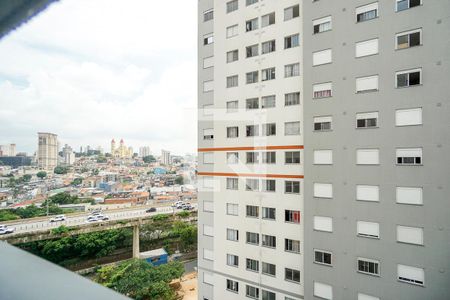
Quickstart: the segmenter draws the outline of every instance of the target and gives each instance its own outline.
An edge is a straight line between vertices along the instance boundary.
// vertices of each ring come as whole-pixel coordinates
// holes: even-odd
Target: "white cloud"
[[[57,133],[62,143],[68,143],[75,147],[88,145],[95,146],[100,145],[108,149],[110,138],[124,138],[126,143],[136,148],[143,145],[150,145],[156,153],[161,147],[178,153],[195,152],[196,143],[196,2],[183,0],[174,2],[156,1],[63,0],[53,5],[46,11],[0,42],[0,129],[1,143],[16,142],[20,150],[31,152],[36,149],[36,131],[48,131]]]

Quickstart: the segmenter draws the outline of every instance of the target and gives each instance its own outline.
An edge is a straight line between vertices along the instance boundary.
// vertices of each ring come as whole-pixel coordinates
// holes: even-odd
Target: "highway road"
[[[48,229],[56,228],[62,225],[69,227],[72,226],[76,226],[84,224],[88,224],[87,218],[91,213],[86,213],[84,214],[77,214],[74,216],[69,215],[71,214],[66,215],[66,220],[58,222],[50,222],[50,219],[55,216],[50,216],[44,219],[43,218],[25,219],[12,223],[8,222],[7,226],[16,228],[13,234],[1,235],[2,237],[11,236],[15,234],[30,232]],[[107,216],[112,220],[124,220],[161,214],[170,214],[182,211],[181,209],[175,209],[170,206],[164,206],[160,207],[156,207],[156,212],[147,213],[146,210],[150,207],[137,207],[134,209],[113,210],[101,212],[103,215]],[[194,211],[197,207],[197,203],[193,203]],[[92,222],[92,224],[99,223],[98,221],[96,222]]]

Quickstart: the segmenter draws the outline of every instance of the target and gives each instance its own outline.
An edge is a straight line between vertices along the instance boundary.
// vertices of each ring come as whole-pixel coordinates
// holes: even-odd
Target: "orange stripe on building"
[[[227,147],[207,148],[198,148],[198,152],[202,152],[233,151],[239,151],[260,150],[275,150],[296,149],[304,149],[304,145],[284,145],[282,146],[257,146],[237,147]]]
[[[208,172],[198,172],[198,175],[203,176],[212,176],[233,177],[247,177],[268,178],[277,178],[296,179],[303,179],[305,175],[300,175],[280,174],[266,174],[246,173],[228,173]]]

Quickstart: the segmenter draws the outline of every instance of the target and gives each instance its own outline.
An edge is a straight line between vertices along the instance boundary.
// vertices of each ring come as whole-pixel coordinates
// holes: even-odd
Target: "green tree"
[[[156,160],[154,156],[153,155],[150,155],[143,157],[143,161],[146,163],[156,162]]]
[[[69,204],[77,204],[81,202],[79,198],[76,196],[71,196],[69,193],[63,192],[59,193],[58,193],[48,198],[46,201],[49,201],[50,204],[56,204],[60,205]],[[46,206],[47,203],[45,201],[42,206]]]
[[[20,217],[9,210],[0,210],[0,222],[6,221],[15,220],[19,218]]]
[[[92,175],[96,176],[97,175],[99,174],[99,170],[98,169],[94,169],[93,171],[92,169]]]
[[[67,167],[58,166],[54,168],[54,173],[57,174],[67,174],[68,172],[68,167]]]
[[[46,177],[47,177],[47,173],[44,171],[40,171],[35,175],[39,178],[42,179]]]
[[[97,163],[105,163],[107,162],[107,158],[105,156],[101,155],[97,157]]]
[[[82,178],[75,178],[71,183],[71,185],[76,186],[82,184]]]
[[[29,182],[31,180],[32,176],[33,175],[28,174],[24,174],[26,175],[23,175],[22,180],[24,182]]]
[[[181,221],[178,221],[174,223],[171,233],[172,236],[175,236],[180,238],[181,246],[183,252],[187,252],[192,250],[196,248],[197,236],[197,227],[193,225],[191,225]]]
[[[179,185],[183,185],[184,184],[184,180],[182,176],[177,176],[175,179],[175,183]]]

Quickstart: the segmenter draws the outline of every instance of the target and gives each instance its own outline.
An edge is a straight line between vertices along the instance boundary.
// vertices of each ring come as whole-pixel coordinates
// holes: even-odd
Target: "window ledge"
[[[365,20],[360,21],[356,21],[355,24],[365,23],[370,21],[379,19],[379,18],[378,14],[375,18],[373,18]]]
[[[421,84],[411,85],[399,87],[397,86],[394,88],[399,89],[403,89],[410,88],[419,87],[423,86],[423,83],[419,83]]]
[[[330,30],[327,30],[315,33],[313,31],[312,35],[314,36],[322,34],[328,32],[332,31],[332,29],[328,29]]]
[[[377,277],[381,277],[381,276],[380,274],[376,274],[362,271],[358,270],[357,269],[357,273],[358,273],[371,276]]]
[[[411,46],[403,48],[397,48],[396,46],[395,51],[400,51],[414,48],[418,47],[422,47],[424,45],[422,44],[418,44],[420,45]]]
[[[312,262],[315,264],[329,267],[333,267],[333,265],[332,264],[328,264],[315,261]]]

